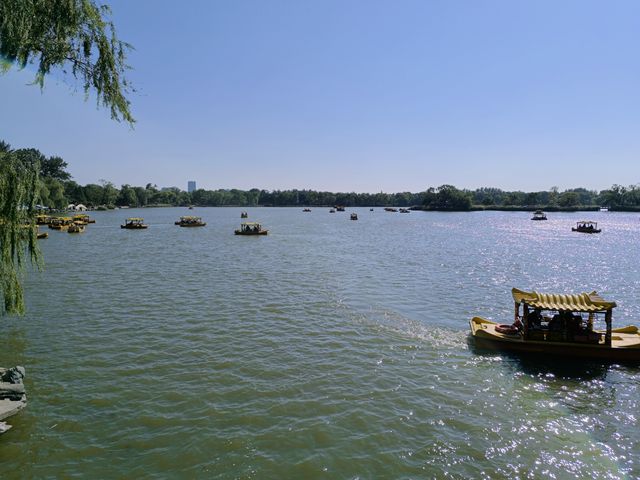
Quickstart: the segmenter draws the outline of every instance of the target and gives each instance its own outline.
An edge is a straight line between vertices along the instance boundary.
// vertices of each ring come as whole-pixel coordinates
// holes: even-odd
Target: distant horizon
[[[311,191],[337,193],[376,194],[382,193],[386,194],[407,193],[411,193],[416,194],[425,192],[430,188],[437,189],[444,185],[450,185],[460,190],[473,192],[482,189],[497,189],[506,192],[520,192],[527,193],[550,192],[552,188],[537,190],[510,190],[494,186],[483,186],[472,188],[464,188],[452,183],[437,185],[430,185],[421,190],[376,191],[376,192],[367,191],[345,190],[336,190],[309,188],[273,188],[275,189],[256,187],[247,188],[231,187],[201,187],[196,180],[196,190],[204,190],[213,191],[222,190],[229,191],[233,190],[248,191],[255,189],[262,191]],[[177,189],[183,192],[188,192],[188,188],[183,188],[176,185],[159,185],[153,182],[146,182],[143,184],[136,184],[128,182],[121,184],[116,184],[112,182],[116,188],[120,188],[124,185],[128,185],[132,187],[144,187],[148,184],[154,185],[159,190]],[[596,189],[591,189],[579,186],[566,188],[558,188],[559,193],[583,188],[592,192],[601,192],[609,189],[614,185],[620,185],[626,188],[636,186],[640,188],[640,184],[628,184],[616,183],[604,188]],[[77,182],[72,176],[70,180],[75,182],[79,185],[84,186],[91,184],[100,185],[100,181],[84,183]],[[108,179],[100,179],[108,181]]]

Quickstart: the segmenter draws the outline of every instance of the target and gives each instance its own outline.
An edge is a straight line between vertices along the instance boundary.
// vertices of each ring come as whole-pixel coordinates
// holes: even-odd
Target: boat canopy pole
[[[612,309],[607,309],[605,315],[606,328],[605,339],[605,345],[610,347],[612,344]]]

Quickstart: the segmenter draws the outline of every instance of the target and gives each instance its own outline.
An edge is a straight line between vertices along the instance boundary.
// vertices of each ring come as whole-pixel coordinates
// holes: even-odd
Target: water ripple
[[[477,353],[468,348],[468,321],[474,314],[507,321],[512,314],[511,286],[544,290],[596,290],[619,303],[615,318],[621,323],[637,323],[640,253],[635,247],[636,215],[594,213],[604,230],[600,236],[577,235],[569,231],[578,214],[552,214],[548,222],[529,222],[528,214],[491,212],[390,214],[358,209],[359,222],[319,209],[304,215],[297,209],[253,209],[249,217],[262,220],[272,233],[264,238],[236,238],[232,233],[239,222],[239,209],[196,209],[209,225],[201,229],[181,229],[172,225],[183,209],[94,213],[99,221],[79,237],[53,232],[43,245],[46,272],[28,275],[28,317],[6,319],[4,347],[0,351],[0,365],[26,364],[30,406],[12,421],[15,428],[2,438],[3,478],[129,477],[192,478],[574,478],[617,479],[640,477],[638,399],[640,372],[630,367],[584,364],[577,369],[502,355]],[[125,215],[143,215],[151,226],[147,231],[131,232],[117,228]]]

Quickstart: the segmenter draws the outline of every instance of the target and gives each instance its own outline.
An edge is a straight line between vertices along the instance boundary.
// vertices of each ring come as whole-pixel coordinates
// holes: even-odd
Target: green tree
[[[95,92],[98,104],[110,109],[111,117],[116,120],[123,120],[131,124],[135,123],[126,95],[134,90],[125,76],[127,68],[126,55],[131,46],[117,38],[114,24],[109,20],[110,8],[105,5],[99,5],[93,0],[0,0],[0,56],[9,61],[2,68],[5,72],[15,63],[20,69],[30,64],[36,65],[35,83],[43,88],[45,78],[54,68],[65,74],[69,73],[82,84],[86,95]]]
[[[49,197],[50,205],[51,206],[57,209],[64,209],[69,204],[64,192],[64,187],[62,183],[58,180],[54,178],[49,177],[44,179],[43,182],[46,186],[49,193]]]
[[[469,210],[471,207],[471,200],[470,196],[467,192],[462,191],[451,185],[441,185],[435,192],[431,189],[427,191],[427,195],[425,197],[425,202],[429,202],[427,206],[434,209],[443,210],[454,210],[458,211],[463,210]]]
[[[623,205],[628,206],[636,206],[640,205],[640,185],[630,185],[627,189],[623,195],[622,202],[623,200]]]
[[[627,191],[625,187],[617,184],[614,184],[610,189],[601,191],[598,197],[598,199],[601,205],[611,207],[617,207],[622,205],[624,196]]]
[[[41,159],[40,168],[40,175],[44,178],[53,178],[57,180],[64,181],[68,180],[72,177],[65,169],[69,166],[61,157],[55,156]]]
[[[103,199],[103,188],[99,185],[93,184],[89,184],[83,187],[85,197],[87,202],[91,206],[97,206],[101,204]]]
[[[579,197],[578,193],[570,191],[566,191],[559,195],[558,201],[558,205],[562,207],[571,207],[575,206],[579,204],[580,197]]]
[[[558,202],[559,194],[559,188],[556,186],[552,186],[550,189],[548,198],[549,198],[548,204],[551,206],[556,206]]]
[[[114,206],[119,193],[118,189],[115,186],[112,182],[102,179],[101,178],[100,182],[102,186],[103,193],[102,200],[102,204],[109,206]]]
[[[33,221],[38,197],[38,165],[24,162],[5,144],[0,152],[0,291],[3,307],[2,312],[15,313],[20,314],[24,312],[24,302],[21,278],[25,261],[29,257],[36,265],[40,265],[40,254],[37,245],[36,227]]]
[[[13,152],[16,158],[24,164],[34,166],[40,171],[42,163],[47,159],[39,150],[32,148],[26,149],[18,149]]]
[[[529,206],[533,206],[537,205],[538,201],[538,196],[537,192],[530,192],[526,194],[526,204]]]
[[[70,203],[79,204],[86,204],[88,203],[87,199],[85,195],[84,188],[73,181],[70,180],[63,183],[65,191],[65,196],[69,201]]]
[[[134,189],[130,185],[122,185],[117,199],[115,203],[119,206],[129,206],[133,207],[138,206],[138,198]]]
[[[134,187],[134,190],[137,198],[136,205],[139,206],[146,206],[148,202],[148,194],[146,189],[142,187]]]
[[[35,82],[43,89],[45,77],[54,69],[65,75],[69,72],[76,80],[80,81],[86,94],[95,93],[97,104],[108,108],[113,119],[133,125],[135,121],[130,110],[130,103],[125,96],[134,90],[126,78],[126,53],[131,47],[117,38],[114,25],[109,19],[110,11],[106,5],[99,6],[92,0],[0,0],[0,72],[7,72],[14,63],[21,69],[32,63],[37,67]],[[26,164],[2,142],[0,164],[0,293],[4,300],[4,312],[22,313],[24,309],[23,291],[20,280],[20,272],[26,253],[33,261],[39,261],[35,227],[24,230],[23,225],[35,212],[38,188],[38,165]]]

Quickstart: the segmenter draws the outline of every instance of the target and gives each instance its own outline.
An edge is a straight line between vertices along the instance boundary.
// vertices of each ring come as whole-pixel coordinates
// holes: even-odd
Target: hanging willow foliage
[[[0,291],[3,301],[3,313],[24,314],[24,296],[21,282],[25,264],[28,259],[40,268],[41,263],[40,254],[37,242],[37,228],[35,224],[38,184],[38,165],[23,162],[14,154],[10,151],[0,151]]]
[[[0,0],[0,66],[0,70],[7,71],[13,63],[22,68],[29,64],[37,65],[35,83],[43,87],[45,77],[54,68],[60,68],[63,73],[70,73],[81,83],[86,95],[93,91],[97,96],[97,103],[110,109],[111,117],[116,120],[123,120],[133,125],[135,121],[130,111],[130,103],[124,94],[135,91],[123,74],[129,68],[126,64],[126,52],[132,48],[129,44],[118,40],[113,23],[107,19],[111,11],[107,5],[98,5],[92,0]]]

